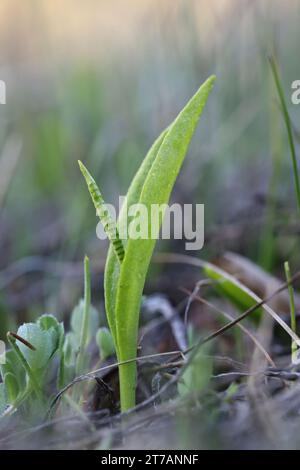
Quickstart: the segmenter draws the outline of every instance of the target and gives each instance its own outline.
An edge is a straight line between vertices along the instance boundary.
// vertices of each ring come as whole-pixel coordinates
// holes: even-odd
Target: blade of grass
[[[271,68],[269,68],[268,79],[268,85],[269,94],[268,101],[269,105],[268,109],[269,133],[269,142],[271,158],[271,171],[266,197],[265,215],[262,230],[259,252],[258,264],[262,266],[265,270],[271,272],[275,262],[276,256],[276,246],[277,240],[274,236],[274,228],[277,218],[277,192],[280,184],[283,158],[284,152],[284,142],[281,121],[281,112],[278,113],[279,104],[275,98],[277,95],[277,89],[275,85]]]
[[[298,170],[297,160],[294,142],[292,126],[286,103],[285,97],[279,74],[278,66],[274,56],[270,56],[269,60],[275,83],[279,97],[284,119],[287,131],[289,144],[292,158],[293,171],[294,175],[296,193],[298,210],[300,214],[300,186]]]
[[[90,264],[89,259],[86,255],[85,257],[84,262],[84,308],[82,322],[79,350],[76,363],[76,375],[77,375],[83,372],[84,361],[86,344],[87,343],[88,331],[90,319],[91,292]]]
[[[251,306],[238,317],[234,320],[210,335],[202,341],[207,342],[226,331],[242,319],[256,311],[261,307],[270,315],[274,318],[274,319],[298,345],[300,348],[300,339],[282,319],[272,308],[266,304],[281,292],[286,289],[289,284],[287,281],[280,286],[274,292],[264,299],[261,299],[249,289],[232,276],[218,267],[210,263],[189,255],[167,254],[161,254],[155,258],[160,262],[187,264],[204,269],[208,275],[208,270],[213,273],[216,281],[220,278],[224,278],[236,288],[242,291],[250,297],[252,297],[254,304]],[[297,281],[300,277],[300,271],[292,276],[290,282],[291,284]]]
[[[288,286],[288,290],[290,302],[290,309],[291,323],[291,327],[292,331],[296,334],[296,315],[295,308],[294,291],[293,287],[291,283],[291,274],[290,270],[289,263],[287,260],[284,264],[285,273],[287,282],[289,283]],[[297,350],[297,346],[296,342],[292,339],[291,347],[292,357]]]

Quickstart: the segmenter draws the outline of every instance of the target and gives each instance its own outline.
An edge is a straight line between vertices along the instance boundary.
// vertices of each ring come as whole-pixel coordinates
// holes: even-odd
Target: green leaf
[[[14,375],[18,383],[18,387],[21,391],[26,385],[26,375],[23,367],[19,360],[19,359],[14,350],[8,350],[6,353],[6,363],[1,365],[0,368],[2,380],[4,381],[4,378],[7,373],[10,373]]]
[[[17,340],[18,346],[32,370],[35,371],[45,367],[57,348],[58,342],[57,334],[54,328],[52,327],[47,330],[42,330],[37,324],[31,323],[27,323],[19,327],[17,334],[33,345],[35,348],[35,352],[21,342]]]
[[[201,348],[196,356],[192,361],[184,372],[182,376],[181,380],[178,384],[178,392],[182,397],[194,393],[198,393],[205,389],[208,385],[212,375],[213,365],[212,361],[205,353],[205,349]]]
[[[6,390],[6,392],[9,403],[14,403],[18,396],[20,391],[19,389],[18,382],[15,375],[13,373],[9,372],[5,374],[4,378],[4,382]]]
[[[239,285],[238,281],[235,282],[230,275],[225,276],[223,272],[219,268],[215,267],[211,264],[206,263],[204,269],[205,274],[212,280],[217,281],[214,286],[219,293],[223,296],[227,298],[234,304],[242,311],[245,311],[250,308],[257,303],[257,302],[250,293],[244,290],[241,285]],[[259,308],[252,314],[252,318],[256,318],[256,319],[261,317],[262,310],[263,309]]]
[[[38,318],[37,323],[36,321],[37,325],[43,330],[46,331],[53,329],[55,330],[57,338],[57,349],[61,349],[64,338],[64,326],[62,322],[58,322],[58,321],[54,315],[48,314],[44,314]]]
[[[151,204],[167,204],[176,179],[181,167],[193,134],[216,77],[211,77],[204,83],[178,116],[168,130],[162,141],[143,185],[138,203],[145,205],[151,214]],[[140,304],[147,272],[156,241],[155,239],[129,239],[125,251],[125,257],[120,269],[116,298],[115,313],[119,362],[135,358],[137,351],[137,336]],[[134,394],[136,378],[136,364],[133,362],[120,367],[120,381],[127,381],[128,385],[123,393],[123,410],[132,407],[135,402],[132,398]],[[158,237],[159,226],[156,229]],[[121,374],[125,375],[123,380]]]
[[[78,304],[73,310],[71,317],[71,327],[73,332],[75,336],[75,340],[77,341],[77,345],[76,349],[78,350],[81,336],[82,325],[82,321],[84,313],[84,301],[85,300],[81,299]],[[88,344],[94,335],[98,328],[99,324],[99,315],[96,309],[91,305],[90,308],[90,319],[88,327],[87,344]]]
[[[263,300],[246,286],[239,281],[233,276],[210,263],[204,261],[203,266],[204,272],[213,279],[219,281],[216,285],[217,289],[218,289],[244,311],[246,311]],[[262,312],[261,308],[266,312],[280,325],[300,348],[300,339],[296,334],[285,322],[267,303],[263,303],[262,307],[254,310],[251,314],[251,318],[257,319],[257,312]]]
[[[107,317],[109,326],[113,336],[116,347],[118,351],[118,345],[116,329],[115,307],[118,283],[120,271],[120,262],[119,264],[114,248],[110,245],[106,262],[104,282],[106,315]],[[127,193],[126,199],[121,209],[118,221],[118,225],[121,232],[121,227],[124,226],[126,219],[128,216],[128,207],[139,202],[140,197],[143,185],[159,149],[168,130],[167,128],[153,144],[146,156],[135,176],[131,184]],[[125,247],[127,240],[123,240]]]
[[[56,347],[54,353],[58,353],[59,357],[59,364],[57,376],[57,386],[60,390],[65,384],[65,380],[64,376],[65,370],[65,358],[63,349],[65,337],[64,332],[64,327],[63,322],[59,323],[55,316],[48,314],[44,314],[38,318],[37,323],[40,328],[45,331],[50,331],[54,330],[56,335]]]
[[[197,394],[206,388],[210,381],[213,371],[213,361],[209,354],[210,346],[207,344],[201,347],[184,372],[178,385],[178,394],[183,397],[194,393]],[[188,330],[188,338],[189,346],[192,346],[196,344],[198,340],[195,330],[191,327]]]
[[[74,378],[76,360],[78,348],[78,342],[74,333],[73,332],[69,332],[65,335],[65,339],[62,353],[63,357],[63,363],[60,364],[59,377],[59,388],[61,388],[68,383]]]
[[[114,342],[112,336],[110,332],[107,327],[102,327],[97,331],[96,336],[96,341],[99,348],[100,356],[101,360],[103,360],[103,361],[114,354],[115,352]]]
[[[36,323],[41,329],[46,331],[50,329],[51,328],[58,329],[59,327],[59,323],[55,316],[48,314],[44,314],[38,318]]]
[[[76,336],[74,332],[68,332],[65,337],[64,345],[63,350],[64,352],[65,362],[68,366],[69,365],[73,364],[75,367],[75,361],[78,348],[78,342],[76,338]]]

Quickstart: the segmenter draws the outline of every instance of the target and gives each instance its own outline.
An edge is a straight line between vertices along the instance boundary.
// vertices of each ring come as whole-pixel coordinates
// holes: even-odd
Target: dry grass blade
[[[156,259],[160,262],[187,264],[197,267],[210,267],[219,273],[220,275],[236,285],[254,299],[257,303],[255,304],[244,312],[234,320],[210,335],[205,340],[205,342],[209,341],[214,338],[223,333],[247,316],[249,315],[261,307],[270,315],[274,318],[274,319],[287,333],[296,343],[300,347],[300,339],[272,308],[270,308],[266,303],[270,301],[277,295],[299,279],[300,279],[300,271],[291,277],[290,281],[282,283],[274,292],[264,299],[261,299],[249,289],[241,283],[234,277],[212,264],[194,257],[186,255],[168,254],[158,255]]]
[[[275,363],[274,362],[268,353],[263,346],[255,336],[252,332],[251,332],[243,325],[239,323],[238,322],[236,326],[240,328],[253,342],[257,347],[263,354],[268,362],[272,367],[276,367]],[[205,299],[198,295],[195,295],[193,298],[199,302],[203,304],[204,304],[217,313],[220,314],[225,317],[231,321],[234,321],[234,318],[229,314],[216,306]],[[182,289],[183,291],[189,295],[193,295],[191,294],[193,293],[186,289]]]

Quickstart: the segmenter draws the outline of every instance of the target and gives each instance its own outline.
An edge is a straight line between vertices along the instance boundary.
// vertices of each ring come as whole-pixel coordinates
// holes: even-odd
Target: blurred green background
[[[107,201],[112,203],[125,193],[131,179],[152,142],[204,80],[212,73],[217,74],[217,83],[198,129],[173,195],[175,202],[205,203],[205,248],[199,253],[189,253],[209,259],[223,250],[230,249],[244,254],[271,271],[282,270],[282,261],[289,258],[295,267],[299,261],[297,236],[299,232],[289,149],[267,58],[268,54],[275,54],[279,62],[296,136],[300,125],[300,107],[290,104],[291,82],[300,78],[299,54],[300,36],[300,0],[159,0],[27,0],[2,0],[0,7],[0,79],[5,80],[7,88],[7,104],[0,107],[0,337],[13,319],[24,320],[46,311],[61,314],[75,304],[82,290],[82,262],[85,252],[92,258],[94,271],[95,303],[102,301],[101,279],[107,244],[98,240],[95,231],[97,219],[77,164],[80,158],[88,167],[99,184]],[[172,251],[184,251],[184,243],[175,242],[160,247]]]

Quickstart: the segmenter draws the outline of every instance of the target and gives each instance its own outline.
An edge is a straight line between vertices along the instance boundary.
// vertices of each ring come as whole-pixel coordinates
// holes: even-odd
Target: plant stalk
[[[79,350],[76,363],[76,376],[80,375],[83,371],[84,363],[85,351],[88,335],[88,331],[90,319],[91,292],[91,288],[90,265],[89,258],[85,255],[84,264],[84,310],[83,314],[81,334],[80,341]]]
[[[286,278],[288,285],[288,290],[290,302],[290,312],[291,324],[291,328],[294,333],[296,333],[296,313],[294,295],[294,291],[293,287],[291,283],[291,274],[290,270],[289,263],[287,260],[284,264],[284,266]],[[296,342],[292,339],[291,348],[292,356],[297,350],[297,346]]]
[[[280,78],[277,64],[275,59],[272,55],[269,59],[270,65],[273,73],[274,79],[279,97],[284,119],[287,131],[289,144],[292,158],[293,171],[294,175],[296,194],[298,210],[300,214],[300,186],[298,170],[297,160],[294,142],[293,135],[292,126],[286,103],[283,89]]]

